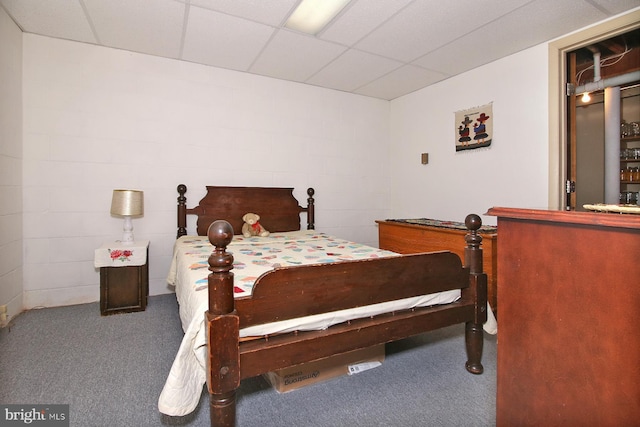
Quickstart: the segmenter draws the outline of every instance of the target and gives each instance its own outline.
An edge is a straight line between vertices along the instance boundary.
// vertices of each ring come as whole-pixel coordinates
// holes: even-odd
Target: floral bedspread
[[[250,295],[255,281],[262,274],[274,268],[292,266],[395,256],[395,253],[348,241],[311,230],[283,233],[273,233],[266,237],[250,237],[236,236],[226,250],[234,255],[234,295],[237,297]],[[176,243],[173,263],[168,279],[169,284],[176,285],[178,263],[184,263],[188,267],[181,270],[189,273],[189,277],[180,277],[179,281],[183,284],[189,283],[198,291],[207,290],[208,258],[213,249],[206,236],[185,236]]]

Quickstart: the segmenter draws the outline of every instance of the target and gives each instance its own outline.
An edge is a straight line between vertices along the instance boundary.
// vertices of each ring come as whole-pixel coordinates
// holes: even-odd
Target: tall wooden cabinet
[[[500,322],[497,379],[497,426],[640,426],[640,293],[640,216],[602,213],[574,212],[503,208],[491,208],[488,213],[497,216],[500,233],[498,244],[498,292],[500,296],[498,315]]]

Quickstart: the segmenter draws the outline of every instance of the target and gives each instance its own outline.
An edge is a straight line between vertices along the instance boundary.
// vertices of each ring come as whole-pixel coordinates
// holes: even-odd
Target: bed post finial
[[[177,216],[177,226],[178,224],[177,239],[187,234],[186,225],[186,198],[185,193],[187,192],[187,188],[185,184],[180,184],[177,188],[179,195],[178,199]]]
[[[233,267],[233,255],[225,250],[232,239],[234,234],[233,228],[229,222],[222,220],[212,222],[208,229],[208,237],[214,248],[208,260],[209,264],[209,269],[212,273],[209,276],[209,311],[213,314],[217,315],[230,313],[234,311],[233,278],[233,274],[231,270]],[[212,281],[216,281],[213,284],[214,291],[212,293]]]
[[[465,219],[465,224],[469,232],[465,237],[467,245],[465,249],[465,264],[470,268],[472,273],[483,273],[482,255],[481,244],[482,240],[482,236],[478,234],[478,231],[482,225],[482,220],[477,214],[469,214]]]
[[[208,277],[208,288],[209,306],[205,315],[207,347],[208,351],[207,364],[207,383],[210,396],[210,417],[212,426],[234,426],[236,415],[236,391],[240,384],[239,329],[239,319],[235,311],[233,287],[233,255],[225,250],[232,240],[234,233],[233,228],[229,222],[222,220],[216,220],[208,228],[208,238],[215,248],[208,260],[210,273]]]
[[[478,232],[482,224],[481,218],[475,214],[469,214],[465,220],[465,224],[469,232],[465,237],[466,244],[465,251],[465,266],[470,268],[470,283],[469,287],[463,290],[463,298],[470,297],[476,302],[474,321],[466,323],[465,334],[466,347],[468,359],[466,363],[466,369],[470,372],[476,374],[480,374],[484,371],[481,361],[483,349],[483,325],[487,318],[487,277],[483,270],[483,258],[481,245],[482,237]]]
[[[307,230],[315,230],[315,202],[314,198],[315,190],[310,187],[307,191],[308,196],[307,203]]]

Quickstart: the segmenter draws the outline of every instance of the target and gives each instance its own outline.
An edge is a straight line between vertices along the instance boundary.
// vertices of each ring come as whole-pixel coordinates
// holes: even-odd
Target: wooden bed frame
[[[482,374],[483,324],[486,320],[487,294],[487,276],[482,271],[481,237],[477,232],[482,223],[478,215],[468,215],[465,222],[469,232],[466,236],[465,267],[457,255],[450,252],[440,252],[316,265],[277,268],[261,276],[256,282],[251,296],[233,299],[233,255],[225,250],[235,234],[241,234],[242,216],[249,211],[261,215],[261,224],[271,232],[300,230],[300,212],[307,212],[307,229],[314,229],[314,189],[308,189],[307,208],[300,207],[291,188],[223,187],[207,186],[207,193],[198,206],[191,209],[186,207],[186,185],[178,185],[178,237],[186,234],[186,214],[198,214],[197,230],[199,235],[207,235],[214,248],[209,259],[208,293],[209,307],[206,313],[207,361],[207,383],[210,396],[210,417],[212,426],[234,426],[236,414],[236,392],[241,380],[276,370],[401,339],[454,324],[465,323],[465,339],[467,354],[466,370],[475,374]],[[239,330],[245,327],[438,292],[461,288],[461,298],[454,303],[402,311],[354,320],[319,331],[295,332],[245,341],[239,340]]]

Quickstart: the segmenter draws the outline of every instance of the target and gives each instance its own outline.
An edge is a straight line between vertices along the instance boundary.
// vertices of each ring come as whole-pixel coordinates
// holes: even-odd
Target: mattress
[[[160,413],[172,416],[182,416],[191,413],[197,406],[206,379],[205,366],[206,349],[204,317],[208,302],[207,288],[208,258],[213,248],[205,236],[184,236],[177,240],[167,282],[174,287],[179,305],[181,323],[185,334],[158,402]],[[227,250],[234,255],[234,293],[236,297],[251,295],[253,284],[260,275],[276,267],[281,267],[398,256],[398,254],[345,240],[311,230],[280,233],[272,233],[267,237],[251,237],[235,236]],[[435,294],[426,295],[362,307],[249,327],[240,330],[240,337],[262,336],[301,330],[320,330],[353,319],[423,306],[451,303],[460,297],[459,289]]]

